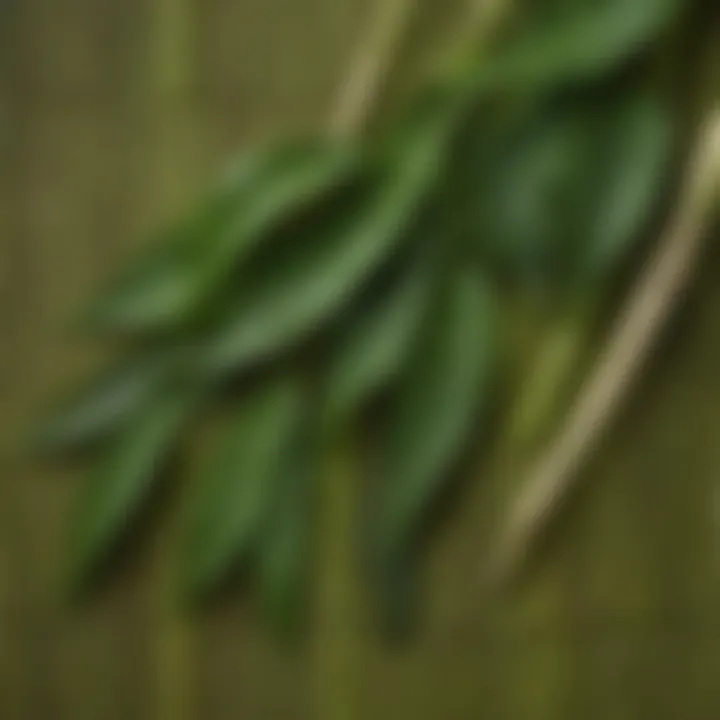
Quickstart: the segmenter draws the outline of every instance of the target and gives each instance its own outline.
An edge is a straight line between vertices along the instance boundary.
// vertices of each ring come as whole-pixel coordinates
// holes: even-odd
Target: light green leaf
[[[356,166],[358,157],[355,148],[348,144],[317,141],[284,145],[278,149],[258,151],[245,157],[223,181],[216,191],[187,217],[160,236],[99,300],[89,312],[92,327],[127,331],[145,331],[177,326],[196,313],[208,298],[219,291],[224,282],[281,223],[348,179]]]
[[[427,306],[431,291],[435,257],[426,252],[418,258],[413,258],[409,266],[398,273],[393,273],[392,282],[369,307],[363,306],[338,337],[337,344],[332,350],[325,379],[326,416],[330,424],[335,424],[349,417],[377,392],[388,386],[398,375],[405,362]],[[434,238],[436,242],[442,238]]]
[[[477,416],[490,391],[494,362],[494,307],[490,289],[477,269],[466,265],[450,272],[413,353],[401,387],[389,411],[389,418],[380,458],[375,546],[380,553],[381,564],[392,563],[398,553],[402,555],[422,522],[430,504],[449,477],[449,473],[468,442],[475,438]]]
[[[491,59],[484,63],[471,82],[475,87],[485,91],[498,89],[514,92],[541,92],[564,84],[588,81],[602,76],[628,60],[660,36],[678,17],[684,6],[680,0],[598,0],[598,2],[574,4],[548,22],[540,24],[531,23]]]
[[[77,584],[83,585],[118,546],[147,497],[171,451],[183,426],[188,420],[196,398],[192,391],[169,393],[156,397],[149,406],[127,420],[121,433],[108,447],[80,500],[77,518],[73,528],[73,578]]]
[[[88,445],[106,436],[148,400],[162,382],[171,366],[170,353],[162,351],[136,355],[120,361],[97,375],[89,382],[62,401],[34,434],[34,444],[44,450],[54,452],[71,450]]]
[[[334,208],[321,208],[322,213],[310,216],[300,235],[282,255],[271,256],[229,306],[204,347],[204,368],[212,374],[222,373],[245,367],[271,356],[304,338],[346,307],[371,277],[401,245],[427,194],[439,176],[448,135],[448,122],[442,112],[408,129],[404,144],[378,182]]]
[[[242,400],[242,404],[221,442],[219,450],[212,458],[193,507],[188,530],[188,558],[186,585],[192,595],[204,594],[214,589],[224,580],[236,562],[246,558],[256,542],[278,487],[285,463],[302,417],[303,401],[302,387],[296,378],[282,377],[278,380],[262,385]]]

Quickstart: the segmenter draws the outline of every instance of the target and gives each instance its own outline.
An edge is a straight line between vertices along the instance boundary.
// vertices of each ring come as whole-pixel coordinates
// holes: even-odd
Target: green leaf
[[[649,218],[667,178],[674,149],[673,117],[666,103],[657,95],[637,89],[618,102],[610,114],[606,139],[599,151],[594,211],[583,229],[586,236],[580,256],[580,264],[583,274],[599,275],[605,272],[627,253],[643,225]]]
[[[552,102],[525,117],[519,125],[511,127],[497,138],[495,147],[486,149],[487,141],[480,137],[481,152],[487,159],[482,175],[476,175],[474,184],[470,186],[468,215],[475,218],[473,224],[475,240],[481,250],[500,270],[526,282],[542,283],[566,269],[568,236],[577,241],[575,216],[579,212],[583,213],[582,221],[587,222],[588,185],[592,183],[591,149],[596,143],[594,113],[581,102],[557,104]]]
[[[259,591],[264,616],[268,624],[281,638],[288,639],[296,638],[306,611],[307,592],[312,566],[313,517],[316,483],[320,471],[316,444],[309,441],[285,459],[284,468],[273,499],[261,540],[257,567]]]
[[[78,514],[73,529],[73,578],[77,586],[84,585],[124,538],[134,517],[147,497],[171,451],[183,426],[187,421],[196,399],[194,393],[186,391],[163,394],[155,398],[150,406],[128,419],[121,433],[108,447],[79,502]]]
[[[530,23],[488,62],[484,63],[471,82],[477,88],[484,91],[497,90],[516,92],[542,92],[564,84],[585,82],[601,77],[627,61],[660,36],[678,17],[685,4],[679,0],[597,0],[597,2],[574,4],[545,23]]]
[[[389,385],[398,375],[405,362],[425,311],[431,292],[435,257],[424,251],[399,273],[393,273],[392,282],[369,307],[363,306],[343,329],[332,351],[325,377],[325,414],[330,424],[336,424],[351,416],[373,395]]]
[[[408,129],[405,140],[378,182],[349,198],[348,204],[338,204],[306,218],[308,222],[282,255],[269,257],[229,305],[204,347],[204,370],[214,375],[245,368],[298,342],[343,310],[406,238],[408,230],[438,176],[444,157],[449,127],[445,113],[437,113]]]
[[[374,569],[375,590],[379,593],[374,599],[380,603],[373,609],[380,626],[380,630],[385,640],[401,644],[411,639],[419,624],[420,614],[420,606],[418,594],[419,576],[419,547],[406,547],[384,557],[380,563],[375,562]]]
[[[465,215],[476,246],[485,260],[517,280],[545,286],[581,282],[606,272],[629,248],[649,215],[666,178],[673,149],[673,119],[668,107],[659,93],[632,82],[603,94],[576,94],[550,99],[522,119],[517,126],[484,135],[480,126],[477,138],[467,140],[471,145],[464,174]]]
[[[430,504],[448,478],[455,462],[475,433],[477,416],[488,396],[494,368],[494,308],[490,290],[480,272],[471,265],[454,269],[448,275],[413,353],[401,387],[389,411],[389,418],[380,458],[375,543],[381,564],[392,564],[398,554],[403,555],[422,522]]]
[[[126,331],[145,331],[178,326],[195,314],[207,299],[218,291],[230,274],[242,264],[279,224],[349,178],[357,165],[358,154],[350,144],[315,141],[285,145],[277,149],[258,151],[243,158],[215,191],[185,218],[160,236],[139,259],[131,265],[96,303],[89,313],[92,327]]]
[[[302,418],[303,400],[302,386],[295,377],[282,377],[278,380],[262,385],[244,399],[226,434],[221,440],[218,452],[212,457],[192,511],[188,531],[188,559],[186,585],[191,595],[196,596],[210,592],[224,580],[237,562],[246,558],[256,542],[278,487],[288,453]]]
[[[34,445],[45,451],[57,452],[71,450],[91,444],[105,437],[122,423],[151,397],[162,381],[171,366],[169,352],[162,351],[141,354],[123,359],[96,375],[92,380],[60,402],[34,434]]]

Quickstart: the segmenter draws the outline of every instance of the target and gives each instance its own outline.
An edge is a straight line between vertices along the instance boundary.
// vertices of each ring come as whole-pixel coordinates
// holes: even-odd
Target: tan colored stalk
[[[638,281],[612,331],[606,347],[568,415],[556,441],[543,453],[522,487],[519,497],[512,507],[493,554],[487,577],[493,585],[509,580],[518,570],[534,540],[544,528],[576,482],[579,470],[597,446],[607,428],[620,409],[623,398],[627,395],[653,348],[680,295],[688,286],[718,201],[720,186],[720,108],[715,108],[706,121],[689,164],[681,198],[653,256]]]

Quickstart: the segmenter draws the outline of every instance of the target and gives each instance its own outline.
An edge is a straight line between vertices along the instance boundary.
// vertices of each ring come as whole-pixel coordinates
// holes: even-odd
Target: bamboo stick
[[[621,403],[650,354],[679,296],[687,287],[703,245],[703,241],[717,205],[720,182],[720,108],[715,108],[708,116],[689,167],[683,195],[654,256],[643,273],[616,326],[594,372],[580,392],[578,402],[571,410],[556,442],[541,456],[511,509],[486,575],[492,585],[505,582],[513,576],[523,561],[532,542],[544,528],[576,482],[579,470],[600,441],[603,432],[620,409]]]
[[[194,127],[192,121],[191,92],[195,73],[192,49],[193,27],[197,20],[195,0],[153,0],[147,25],[146,46],[148,74],[142,98],[141,114],[148,120],[153,158],[148,195],[162,212],[174,210],[193,183],[195,158],[200,128]],[[153,577],[157,580],[151,585],[154,638],[154,717],[158,720],[191,720],[196,717],[192,657],[194,629],[182,612],[176,598],[177,582],[176,551],[178,530],[175,518],[178,513],[172,513],[170,525],[161,531],[155,552]]]

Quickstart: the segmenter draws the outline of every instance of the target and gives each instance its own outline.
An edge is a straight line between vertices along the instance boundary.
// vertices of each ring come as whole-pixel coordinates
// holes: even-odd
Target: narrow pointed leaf
[[[395,643],[402,643],[411,638],[418,625],[420,612],[420,600],[418,596],[419,574],[419,552],[417,547],[408,547],[382,558],[381,562],[375,564],[375,588],[378,604],[374,612],[380,627],[379,628],[385,639]]]
[[[473,83],[482,90],[499,89],[524,92],[529,91],[538,92],[568,83],[583,82],[602,76],[628,60],[660,36],[678,17],[685,4],[679,0],[599,0],[593,3],[578,3],[541,25],[529,23],[526,32],[520,32],[495,58],[484,64]]]
[[[401,151],[376,185],[352,198],[348,205],[339,205],[309,219],[309,224],[295,241],[290,252],[272,259],[230,305],[206,345],[204,365],[210,373],[221,373],[247,366],[274,354],[297,342],[340,312],[405,239],[407,231],[438,175],[442,162],[449,129],[446,116],[441,113],[439,118],[432,118],[409,131]]]
[[[186,585],[193,597],[214,589],[224,580],[237,562],[245,558],[256,543],[279,483],[286,459],[301,418],[303,392],[296,378],[281,378],[262,386],[246,397],[221,442],[219,451],[211,460],[193,510],[188,530],[188,558]]]
[[[175,324],[189,312],[199,287],[200,278],[197,272],[202,265],[202,257],[232,220],[233,204],[229,195],[210,199],[149,239],[147,249],[141,250],[138,258],[130,261],[129,266],[113,279],[107,289],[103,290],[84,313],[83,323],[95,330],[145,331],[158,329]]]
[[[472,220],[474,241],[486,259],[515,278],[535,282],[587,280],[590,275],[599,276],[628,250],[650,213],[666,179],[673,148],[672,115],[661,96],[634,83],[599,97],[578,96],[548,102],[523,120],[522,124],[488,150],[488,141],[481,137],[477,142],[481,170],[468,173],[468,215]]]
[[[190,392],[175,392],[159,396],[150,405],[124,424],[124,429],[107,449],[80,500],[77,518],[73,528],[73,579],[76,585],[82,586],[125,538],[131,524],[154,485],[176,442],[179,432],[188,419],[196,397]]]
[[[584,228],[586,234],[581,255],[581,266],[596,276],[608,269],[625,254],[649,217],[667,178],[674,147],[672,117],[666,104],[658,96],[638,91],[619,102],[610,119],[611,128],[603,147],[605,172],[596,172],[599,176],[595,194],[594,214]]]
[[[34,434],[34,445],[45,451],[56,452],[70,450],[89,445],[104,437],[121,424],[145,402],[156,390],[169,370],[171,364],[168,352],[151,352],[122,360],[98,374],[88,383],[58,404]]]
[[[431,258],[425,253],[399,274],[370,307],[361,310],[340,336],[331,354],[325,381],[326,414],[329,424],[341,422],[355,412],[377,392],[388,386],[398,375],[406,361],[430,297],[434,267]]]
[[[320,471],[315,445],[307,441],[298,451],[285,459],[284,469],[277,487],[263,532],[257,565],[257,579],[261,604],[266,621],[279,637],[286,639],[295,638],[300,629],[305,615],[308,589],[312,567],[313,515],[316,481]]]
[[[350,145],[319,142],[286,145],[276,150],[259,151],[244,159],[209,198],[184,219],[159,238],[118,280],[90,311],[92,326],[129,331],[145,331],[178,325],[196,312],[205,300],[218,291],[223,281],[269,236],[269,231],[287,218],[348,178],[356,165],[357,155]]]
[[[577,244],[577,225],[574,221],[579,211],[583,213],[582,222],[588,223],[588,205],[589,185],[594,184],[587,174],[592,171],[590,150],[597,144],[593,115],[584,105],[556,106],[551,104],[532,113],[519,124],[497,140],[497,147],[490,149],[481,148],[488,160],[484,174],[476,174],[469,192],[469,211],[474,217],[474,240],[485,256],[502,271],[527,282],[543,282],[549,276],[556,276],[567,264],[568,236]]]
[[[381,554],[381,564],[392,562],[396,554],[404,554],[407,544],[420,525],[430,504],[448,478],[448,474],[476,430],[477,415],[488,395],[492,377],[494,349],[494,311],[490,291],[485,280],[474,267],[466,267],[453,270],[441,291],[418,344],[413,353],[401,387],[391,408],[380,460],[379,498],[376,546]]]

